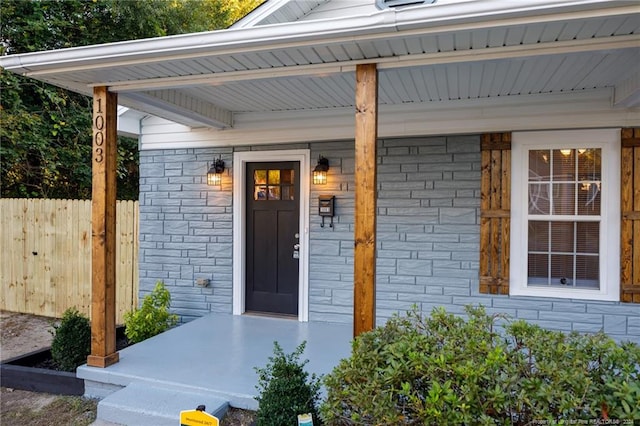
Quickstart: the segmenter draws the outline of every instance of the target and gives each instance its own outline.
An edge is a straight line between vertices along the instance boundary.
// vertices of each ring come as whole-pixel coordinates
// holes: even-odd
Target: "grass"
[[[75,426],[86,426],[95,421],[96,413],[97,401],[81,397],[64,396],[60,396],[47,405],[40,408],[30,408],[23,406],[15,410],[12,409],[2,412],[2,423],[6,424],[38,426],[52,426],[56,425]]]
[[[57,396],[2,388],[2,409],[0,413],[0,425],[57,426],[87,426],[95,421],[98,401],[78,396]],[[251,426],[255,420],[255,412],[234,408],[230,408],[224,418],[220,419],[221,426]]]

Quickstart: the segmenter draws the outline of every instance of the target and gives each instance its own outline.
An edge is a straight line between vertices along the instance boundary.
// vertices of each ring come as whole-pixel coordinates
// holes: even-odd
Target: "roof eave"
[[[233,24],[231,28],[247,28],[257,26],[261,22],[290,2],[292,0],[267,0],[247,15]]]
[[[0,58],[0,66],[10,71],[23,74],[60,72],[79,67],[90,67],[113,62],[140,63],[197,56],[205,54],[250,51],[267,47],[282,47],[322,40],[329,41],[380,33],[387,33],[416,28],[437,30],[446,26],[448,30],[455,25],[459,30],[492,24],[497,20],[501,21],[539,16],[547,17],[561,13],[574,13],[587,15],[640,13],[640,7],[624,1],[586,0],[579,1],[541,0],[530,0],[506,3],[502,0],[488,0],[480,2],[456,3],[455,4],[398,10],[383,10],[372,15],[262,26],[249,28],[235,28],[211,32],[189,34],[47,51],[5,56]]]

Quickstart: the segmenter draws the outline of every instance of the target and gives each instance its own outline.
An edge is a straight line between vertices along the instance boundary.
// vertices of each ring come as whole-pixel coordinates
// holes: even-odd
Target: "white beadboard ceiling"
[[[551,55],[513,60],[495,60],[380,70],[379,75],[379,103],[385,105],[498,97],[546,93],[568,92],[615,86],[616,82],[623,81],[635,70],[640,59],[640,48],[631,48],[610,52],[589,52],[565,55]],[[298,110],[303,109],[348,107],[354,104],[355,77],[353,71],[318,76],[314,75],[271,78],[183,88],[184,92],[194,98],[213,101],[222,108],[236,112]]]
[[[379,102],[383,105],[402,105],[454,100],[467,100],[536,94],[574,92],[604,88],[618,90],[618,101],[625,106],[638,106],[640,65],[640,7],[632,2],[586,2],[585,10],[571,6],[564,10],[516,16],[514,12],[507,18],[467,18],[462,25],[459,20],[400,26],[385,26],[386,13],[380,12],[380,25],[352,33],[331,32],[331,21],[316,21],[316,28],[327,27],[322,35],[314,35],[312,28],[306,36],[292,41],[283,36],[276,41],[255,39],[246,44],[220,42],[209,48],[197,38],[190,50],[179,50],[166,43],[160,49],[141,55],[114,54],[94,57],[87,61],[69,59],[57,67],[50,67],[44,59],[16,69],[32,77],[88,94],[92,86],[107,85],[119,94],[119,104],[191,126],[232,127],[234,114],[279,111],[295,111],[349,107],[354,105],[354,68],[358,63],[377,62],[379,70]],[[291,2],[260,21],[260,27],[270,34],[286,34],[285,24],[265,25],[272,22],[303,17],[320,4],[327,8],[326,0]],[[238,31],[255,31],[259,28],[244,28]]]

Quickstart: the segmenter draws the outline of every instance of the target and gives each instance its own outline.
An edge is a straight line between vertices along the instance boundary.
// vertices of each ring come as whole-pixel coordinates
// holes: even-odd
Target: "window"
[[[510,293],[514,295],[525,295],[603,300],[619,300],[620,170],[620,151],[619,130],[582,130],[571,131],[513,133],[512,166],[511,254]]]
[[[294,170],[290,169],[261,169],[254,172],[254,200],[259,201],[288,200],[295,200],[294,175]]]

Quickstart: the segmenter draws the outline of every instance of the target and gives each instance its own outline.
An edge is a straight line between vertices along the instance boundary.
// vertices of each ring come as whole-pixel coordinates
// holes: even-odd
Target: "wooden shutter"
[[[482,135],[481,148],[481,210],[480,243],[480,292],[494,294],[509,294],[509,268],[510,234],[511,150],[511,133],[492,133]]]
[[[621,133],[622,146],[621,165],[621,302],[640,303],[640,128],[624,128]]]

